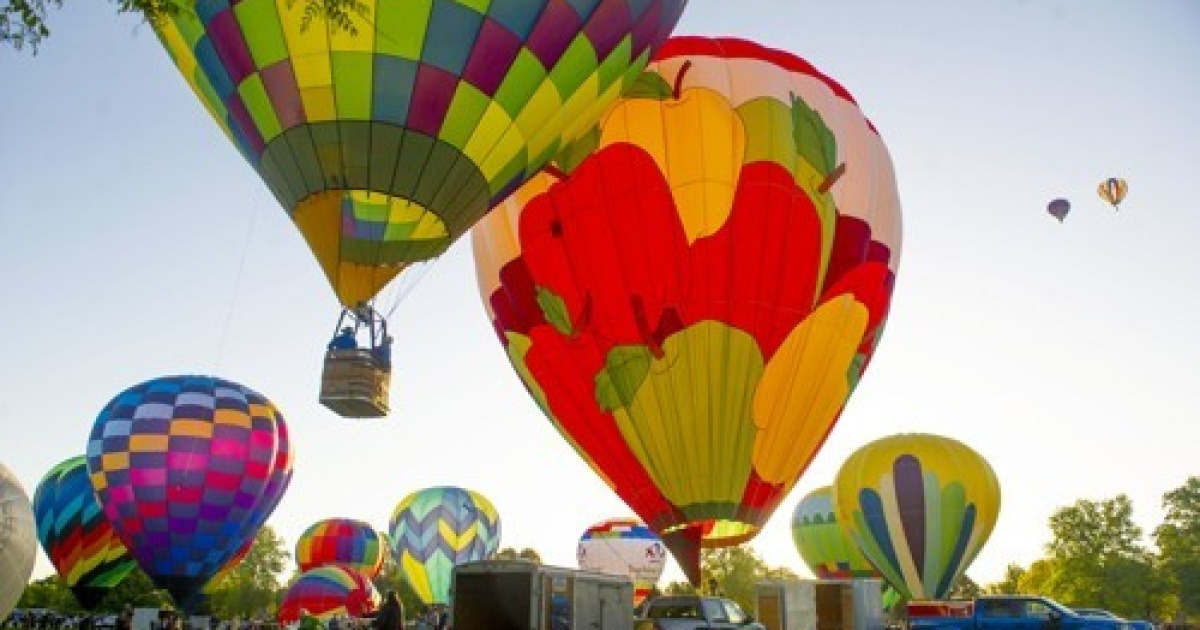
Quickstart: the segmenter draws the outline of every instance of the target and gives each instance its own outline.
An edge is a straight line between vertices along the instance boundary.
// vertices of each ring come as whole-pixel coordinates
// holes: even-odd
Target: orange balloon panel
[[[586,461],[665,541],[688,572],[695,572],[699,546],[728,546],[752,539],[780,503],[824,441],[873,353],[887,313],[899,254],[900,210],[890,157],[874,128],[845,89],[795,56],[743,41],[678,37],[668,42],[629,95],[610,108],[594,131],[559,155],[553,167],[503,202],[474,231],[479,286],[511,362],[540,406]]]

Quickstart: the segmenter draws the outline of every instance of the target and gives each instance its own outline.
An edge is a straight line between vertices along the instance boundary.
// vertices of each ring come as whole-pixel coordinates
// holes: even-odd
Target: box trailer
[[[770,630],[882,630],[884,626],[882,604],[882,585],[879,579],[853,579],[849,580],[773,580],[759,582],[756,586],[755,618]]]
[[[450,599],[451,623],[454,630],[630,630],[633,626],[633,585],[629,578],[536,564],[524,561],[479,561],[456,566],[453,571]]]

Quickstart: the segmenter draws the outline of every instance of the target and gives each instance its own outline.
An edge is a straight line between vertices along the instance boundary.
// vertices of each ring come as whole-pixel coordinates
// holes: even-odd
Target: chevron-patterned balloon
[[[494,505],[478,492],[455,487],[433,487],[414,492],[403,499],[395,508],[389,526],[391,547],[394,559],[406,581],[426,604],[448,604],[451,573],[454,566],[461,563],[486,559],[498,550],[501,533],[500,519]]]
[[[110,590],[118,585],[135,566],[135,561],[114,531],[95,497],[85,457],[77,456],[63,461],[48,472],[36,488],[33,503],[39,538],[44,550],[62,579],[85,609],[92,610]]]

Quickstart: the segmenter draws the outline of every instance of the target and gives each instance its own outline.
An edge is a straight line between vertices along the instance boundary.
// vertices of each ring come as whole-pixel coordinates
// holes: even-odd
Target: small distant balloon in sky
[[[1060,198],[1056,198],[1049,203],[1046,210],[1061,223],[1064,221],[1069,212],[1071,207],[1070,202],[1066,199]]]
[[[1127,183],[1124,179],[1116,178],[1108,178],[1098,186],[1098,195],[1106,202],[1113,206],[1114,209],[1119,209],[1119,205],[1124,199],[1128,191],[1128,187]]]

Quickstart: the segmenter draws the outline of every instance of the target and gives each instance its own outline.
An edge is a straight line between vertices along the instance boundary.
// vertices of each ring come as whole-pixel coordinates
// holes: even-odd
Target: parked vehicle
[[[845,579],[841,580],[775,580],[763,581],[756,584],[755,617],[769,630],[883,630],[882,583],[877,579]]]
[[[722,629],[767,630],[766,626],[759,623],[731,599],[713,596],[681,595],[656,597],[647,601],[643,607],[644,615],[636,621],[636,630],[715,630]]]
[[[1014,595],[980,597],[960,613],[945,616],[937,613],[938,606],[931,606],[929,602],[909,602],[909,630],[1133,630],[1129,622],[1119,619],[1095,617],[1086,617],[1048,598],[1037,596]]]
[[[458,565],[453,569],[451,593],[451,625],[456,630],[630,630],[633,626],[633,585],[629,578],[542,565],[524,561],[481,561]]]
[[[1124,620],[1131,624],[1133,630],[1155,630],[1155,626],[1151,622],[1142,620],[1131,620],[1120,617],[1107,610],[1095,608],[1075,608],[1074,611],[1081,615],[1089,617],[1095,617]]]

